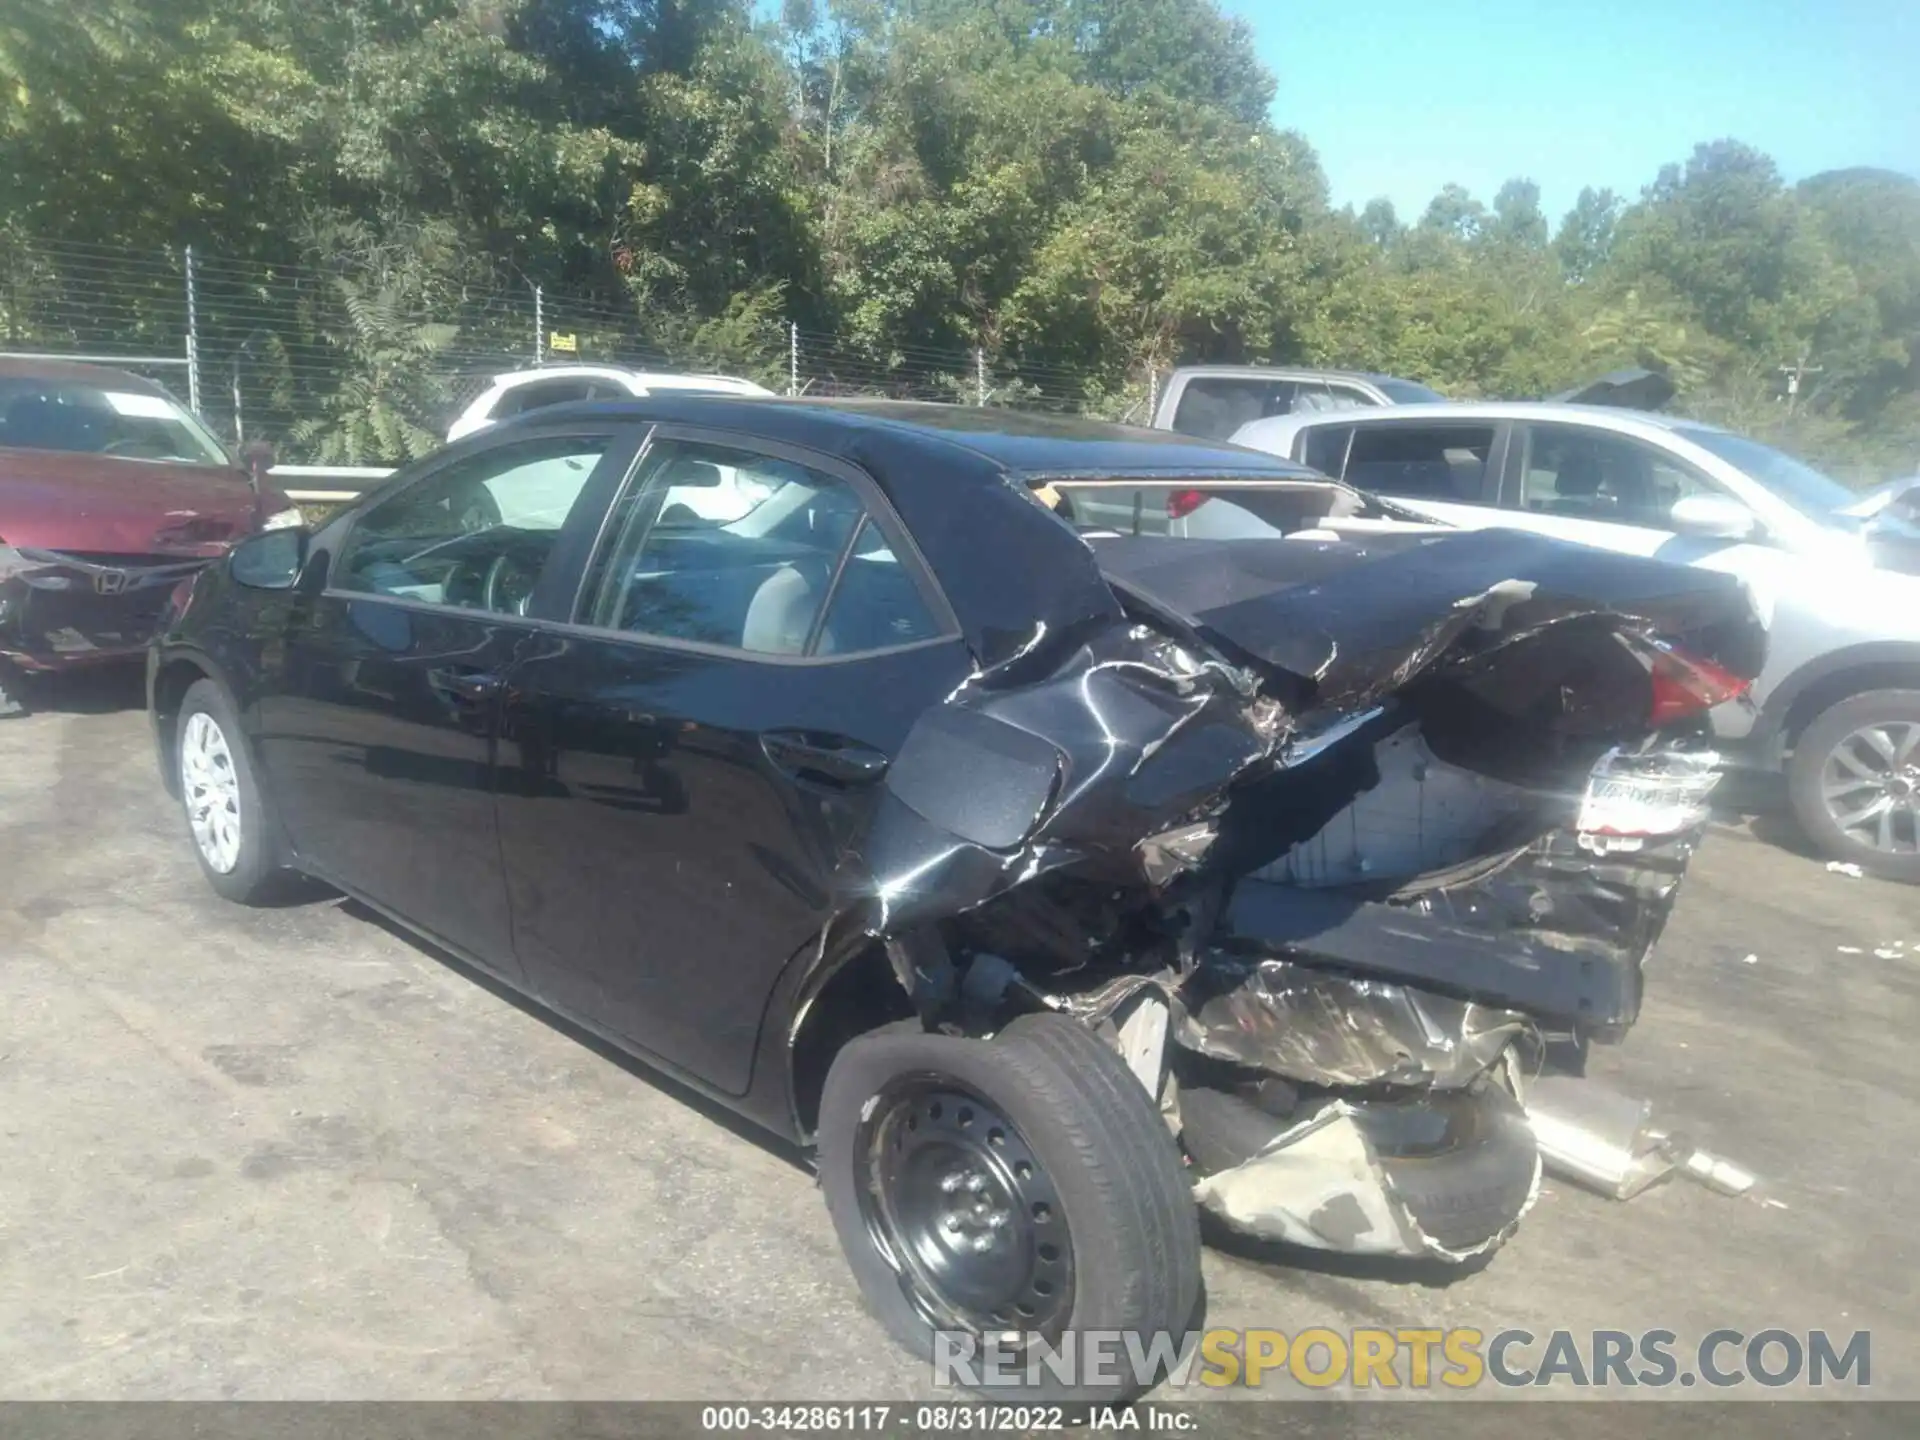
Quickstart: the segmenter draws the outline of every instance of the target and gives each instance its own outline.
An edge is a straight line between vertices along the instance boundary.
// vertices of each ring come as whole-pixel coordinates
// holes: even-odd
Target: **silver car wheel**
[[[196,844],[209,867],[221,874],[231,873],[239,863],[243,837],[240,787],[229,742],[215,719],[203,710],[189,715],[181,731],[179,762],[183,801]]]
[[[1920,723],[1901,721],[1865,726],[1850,733],[1828,753],[1821,772],[1821,793],[1828,815],[1844,836],[1887,854],[1920,854]]]

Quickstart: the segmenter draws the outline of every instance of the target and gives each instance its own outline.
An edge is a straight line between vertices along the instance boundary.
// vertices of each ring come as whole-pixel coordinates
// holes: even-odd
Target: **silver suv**
[[[1803,463],[1747,437],[1679,418],[1608,407],[1531,402],[1465,403],[1261,419],[1235,434],[1236,443],[1294,459],[1351,487],[1446,525],[1519,528],[1598,547],[1729,572],[1745,580],[1769,623],[1769,657],[1747,704],[1722,706],[1713,717],[1728,758],[1786,774],[1792,808],[1809,838],[1826,853],[1892,878],[1920,883],[1920,574],[1915,532],[1894,514],[1861,515],[1861,497]],[[1241,514],[1238,534],[1260,533],[1259,522]]]

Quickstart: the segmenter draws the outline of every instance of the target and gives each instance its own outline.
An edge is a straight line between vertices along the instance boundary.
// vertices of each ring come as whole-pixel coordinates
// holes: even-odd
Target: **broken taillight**
[[[1171,519],[1183,518],[1198,509],[1209,498],[1205,491],[1194,489],[1180,489],[1169,492],[1166,503],[1167,516]]]
[[[1714,663],[1685,653],[1669,646],[1662,646],[1651,657],[1651,698],[1650,723],[1656,728],[1702,713],[1746,693],[1751,683]]]

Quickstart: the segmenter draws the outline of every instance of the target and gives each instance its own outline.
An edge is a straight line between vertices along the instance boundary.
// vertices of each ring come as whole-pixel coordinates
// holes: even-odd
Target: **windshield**
[[[1372,383],[1392,402],[1398,404],[1410,404],[1444,402],[1446,397],[1439,392],[1421,384],[1395,378],[1375,377]]]
[[[227,466],[230,461],[214,437],[184,409],[162,395],[75,382],[27,378],[0,378],[0,447],[81,453],[153,462]]]
[[[1681,426],[1673,428],[1675,434],[1732,464],[1776,496],[1810,517],[1827,520],[1859,498],[1853,490],[1798,460],[1751,439],[1723,431]]]

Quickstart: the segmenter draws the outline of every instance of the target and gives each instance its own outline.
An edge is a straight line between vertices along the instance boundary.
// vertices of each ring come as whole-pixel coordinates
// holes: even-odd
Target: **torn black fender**
[[[1138,624],[1119,624],[1090,642],[1075,645],[1041,677],[1010,685],[1004,675],[984,671],[920,718],[893,762],[854,861],[869,933],[877,934],[972,909],[1005,890],[1060,867],[1104,857],[1127,860],[1127,879],[1139,879],[1129,856],[1141,840],[1192,816],[1216,810],[1236,777],[1271,754],[1282,732],[1282,716],[1246,675]]]

